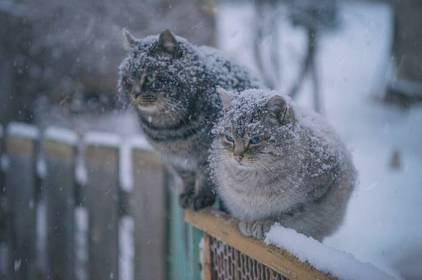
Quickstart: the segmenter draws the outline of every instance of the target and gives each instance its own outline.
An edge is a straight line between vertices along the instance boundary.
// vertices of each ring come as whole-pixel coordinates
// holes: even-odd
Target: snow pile
[[[37,139],[39,136],[39,130],[33,126],[27,124],[21,123],[11,122],[7,127],[7,133],[5,134],[21,138],[25,138],[33,140]]]
[[[47,128],[44,136],[46,139],[55,141],[65,143],[69,145],[76,145],[78,138],[77,134],[73,131],[68,129],[57,127],[52,126]]]
[[[274,245],[286,250],[298,258],[301,262],[307,262],[320,271],[328,273],[340,279],[367,279],[376,280],[395,279],[395,278],[378,269],[370,264],[361,262],[355,259],[352,254],[343,252],[329,247],[311,238],[309,238],[291,229],[285,228],[278,224],[274,224],[266,236],[265,243]]]
[[[89,145],[101,146],[113,148],[118,148],[121,143],[121,139],[118,135],[110,133],[102,132],[88,132],[84,137],[84,142],[88,144]]]

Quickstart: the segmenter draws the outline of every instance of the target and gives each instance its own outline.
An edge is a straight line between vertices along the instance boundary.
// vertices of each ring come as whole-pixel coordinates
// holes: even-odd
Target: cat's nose
[[[233,158],[238,162],[242,162],[241,161],[243,158],[243,154],[233,154]]]

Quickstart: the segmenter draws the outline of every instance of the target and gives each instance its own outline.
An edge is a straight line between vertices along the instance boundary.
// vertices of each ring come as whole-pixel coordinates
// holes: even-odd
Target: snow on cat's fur
[[[166,162],[178,173],[184,184],[184,190],[180,196],[181,206],[198,209],[211,205],[214,201],[214,187],[208,173],[208,152],[212,139],[211,130],[221,113],[221,103],[215,87],[239,90],[250,88],[259,87],[260,83],[248,73],[246,69],[228,60],[217,51],[208,47],[198,47],[166,30],[158,36],[149,36],[140,40],[136,39],[126,32],[127,45],[129,49],[128,55],[123,61],[119,69],[119,90],[125,99],[128,99],[138,114],[141,126],[149,143],[161,154]]]
[[[334,232],[342,222],[348,201],[354,186],[355,173],[351,157],[341,141],[327,123],[318,115],[295,106],[287,96],[282,96],[275,92],[264,90],[247,90],[234,97],[228,92],[220,90],[225,106],[225,113],[214,130],[216,136],[211,149],[210,162],[218,193],[229,212],[241,221],[239,227],[242,233],[262,239],[272,224],[276,222],[319,240]]]

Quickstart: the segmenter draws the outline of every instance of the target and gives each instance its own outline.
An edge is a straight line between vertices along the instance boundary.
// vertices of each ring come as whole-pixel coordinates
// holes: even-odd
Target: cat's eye
[[[255,136],[251,138],[250,137],[249,144],[254,145],[256,145],[262,142],[262,137],[260,136]]]
[[[125,78],[124,80],[124,84],[125,84],[127,88],[132,88],[134,83],[133,79],[131,78]]]
[[[234,140],[232,136],[228,134],[224,134],[224,137],[227,142],[234,143]]]
[[[154,80],[154,79],[153,75],[148,75],[145,77],[144,84],[144,85],[148,86],[153,84]]]

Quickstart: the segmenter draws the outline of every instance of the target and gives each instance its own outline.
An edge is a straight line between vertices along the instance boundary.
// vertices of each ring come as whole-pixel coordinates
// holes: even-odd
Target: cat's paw
[[[215,194],[212,192],[202,192],[198,194],[196,194],[193,192],[185,192],[179,195],[179,203],[182,208],[187,209],[185,208],[190,208],[196,211],[200,210],[207,207],[212,206],[215,202]]]
[[[240,221],[238,225],[239,230],[243,235],[261,240],[265,238],[266,233],[270,230],[272,223],[273,222],[267,221],[254,221],[250,222],[244,221]]]
[[[195,193],[193,192],[184,192],[179,195],[179,204],[182,208],[187,209],[185,208],[190,208],[193,203],[195,195]]]
[[[211,206],[215,203],[216,197],[214,192],[203,192],[198,194],[193,197],[192,205],[192,209],[195,211],[197,211],[207,207]]]

